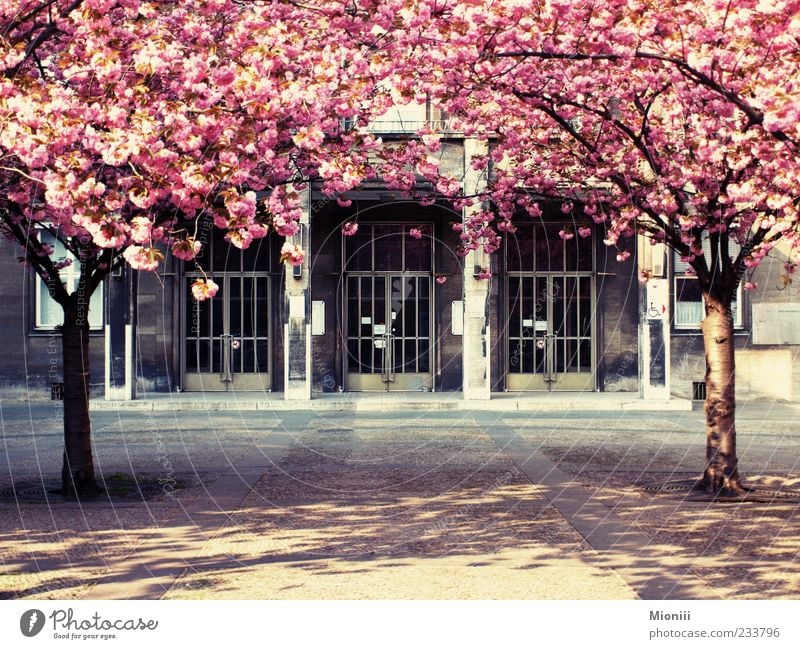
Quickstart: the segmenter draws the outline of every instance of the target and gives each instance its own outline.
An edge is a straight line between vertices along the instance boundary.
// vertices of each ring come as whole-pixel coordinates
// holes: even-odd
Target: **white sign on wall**
[[[800,344],[800,304],[792,303],[752,303],[752,344]]]

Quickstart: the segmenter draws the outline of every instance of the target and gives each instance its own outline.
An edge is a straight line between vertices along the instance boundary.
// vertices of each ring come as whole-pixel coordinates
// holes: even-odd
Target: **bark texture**
[[[705,294],[706,316],[702,326],[705,347],[706,367],[706,399],[705,404],[706,426],[706,466],[702,482],[705,490],[721,496],[740,496],[744,491],[739,476],[736,446],[735,409],[735,373],[733,325],[733,317],[730,300],[711,294]]]
[[[64,449],[62,473],[62,490],[65,497],[71,499],[95,496],[99,491],[94,471],[91,441],[91,426],[89,414],[89,327],[85,309],[71,308],[65,310],[65,323],[61,328],[62,338],[64,387]]]

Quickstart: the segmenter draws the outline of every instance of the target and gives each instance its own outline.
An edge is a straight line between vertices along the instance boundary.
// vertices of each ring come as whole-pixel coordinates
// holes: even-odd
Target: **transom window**
[[[558,233],[567,227],[564,223],[545,223],[540,221],[514,222],[517,229],[515,233],[507,235],[506,248],[507,270],[511,272],[555,272],[592,271],[593,237],[584,238],[576,234],[566,241]]]
[[[380,224],[360,223],[356,234],[344,237],[345,255],[345,268],[347,272],[370,271],[398,271],[431,272],[433,267],[432,226],[428,224]]]

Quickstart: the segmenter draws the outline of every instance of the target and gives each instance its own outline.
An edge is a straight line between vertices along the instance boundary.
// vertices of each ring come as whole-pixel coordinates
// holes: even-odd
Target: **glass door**
[[[269,365],[269,276],[239,276],[226,274],[215,279],[221,288],[214,298],[199,303],[192,297],[190,287],[194,277],[187,277],[187,320],[184,389],[190,391],[265,390],[270,388]]]
[[[433,390],[433,357],[432,286],[433,270],[432,225],[426,224],[360,223],[356,236],[343,237],[343,264],[346,273],[343,290],[344,313],[343,346],[347,389],[354,391]]]
[[[350,275],[347,280],[347,389],[358,391],[407,390],[429,390],[432,385],[431,360],[430,275]]]
[[[259,391],[271,389],[271,322],[270,277],[269,273],[271,254],[269,239],[261,239],[254,242],[245,250],[238,249],[224,240],[222,232],[208,229],[206,233],[208,241],[195,261],[196,266],[185,273],[183,282],[184,296],[183,389],[187,391],[229,391],[236,390]],[[203,271],[219,285],[218,294],[209,300],[199,302],[191,295],[191,284],[198,277],[204,277]]]
[[[594,314],[595,304],[592,270],[593,264],[592,239],[575,236],[565,239],[558,234],[565,229],[564,224],[533,222],[520,225],[516,234],[507,245],[506,308],[507,338],[506,361],[506,388],[510,391],[539,390],[593,390],[595,386]]]

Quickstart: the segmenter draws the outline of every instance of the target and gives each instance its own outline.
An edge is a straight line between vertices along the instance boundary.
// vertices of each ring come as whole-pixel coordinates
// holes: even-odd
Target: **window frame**
[[[33,326],[34,332],[51,332],[63,325],[63,310],[51,296],[42,278],[34,271],[34,311]],[[75,257],[69,253],[58,238],[46,229],[39,229],[40,242],[54,246],[55,251],[51,257],[54,261],[60,261],[68,257],[73,258],[73,264],[60,270],[59,277],[66,287],[69,295],[75,291],[80,278],[80,270]],[[90,298],[88,320],[90,332],[97,333],[104,331],[105,319],[105,293],[103,280],[98,286]],[[45,322],[44,313],[44,300],[48,300],[56,309],[59,317]]]
[[[701,293],[701,316],[698,323],[678,322],[678,298],[679,294],[678,281],[698,281],[697,277],[692,270],[688,263],[681,260],[681,256],[678,251],[672,250],[671,261],[671,283],[672,329],[677,332],[698,332],[705,317],[705,302]],[[743,285],[740,280],[732,306],[734,313],[734,320],[733,327],[735,332],[745,331],[744,306],[744,296]],[[731,240],[730,244],[732,256],[738,255],[740,246]],[[710,247],[707,239],[703,239],[704,254],[710,255]]]

